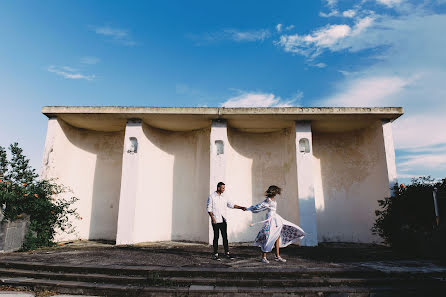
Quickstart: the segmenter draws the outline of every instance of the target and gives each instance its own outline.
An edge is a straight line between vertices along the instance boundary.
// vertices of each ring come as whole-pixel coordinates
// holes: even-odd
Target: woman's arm
[[[257,213],[269,209],[269,207],[266,201],[267,200],[265,200],[261,202],[246,209],[249,211],[254,212],[252,213]]]

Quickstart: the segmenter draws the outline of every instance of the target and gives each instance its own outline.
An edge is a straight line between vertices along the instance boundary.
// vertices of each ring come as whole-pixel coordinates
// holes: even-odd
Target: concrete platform
[[[388,248],[376,245],[331,243],[314,248],[306,248],[291,246],[282,250],[281,255],[288,260],[286,264],[273,261],[266,265],[258,261],[260,254],[258,249],[247,244],[240,244],[231,246],[231,252],[238,257],[234,260],[223,260],[219,262],[211,259],[210,246],[203,244],[176,242],[166,242],[142,244],[137,246],[115,246],[110,242],[71,242],[59,247],[28,252],[4,254],[0,256],[0,280],[3,285],[28,287],[34,290],[47,289],[60,293],[106,296],[235,296],[375,296],[426,296],[440,296],[446,286],[446,264],[427,259],[415,259],[407,256],[395,254]]]

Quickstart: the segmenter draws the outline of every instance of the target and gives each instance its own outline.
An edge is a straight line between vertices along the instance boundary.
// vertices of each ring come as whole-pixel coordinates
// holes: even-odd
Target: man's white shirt
[[[216,191],[209,195],[207,202],[207,212],[212,212],[214,217],[216,221],[216,223],[222,223],[223,221],[223,216],[227,222],[227,208],[234,208],[234,204],[225,197],[223,193],[219,195]]]

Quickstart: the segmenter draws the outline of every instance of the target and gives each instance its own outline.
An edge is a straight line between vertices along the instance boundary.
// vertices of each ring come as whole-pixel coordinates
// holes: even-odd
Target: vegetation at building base
[[[383,239],[384,243],[389,245],[399,252],[424,256],[446,258],[446,216],[446,178],[436,181],[430,177],[413,178],[410,185],[395,185],[392,197],[388,197],[383,200],[378,200],[381,209],[375,211],[377,218],[372,229],[373,234],[379,235]],[[437,203],[440,213],[440,224],[437,224],[434,203],[433,192],[436,187],[437,193]]]
[[[24,214],[30,215],[30,226],[22,249],[26,250],[55,245],[54,238],[56,232],[60,231],[68,233],[74,232],[74,229],[70,222],[70,217],[79,218],[76,209],[71,208],[72,204],[78,200],[76,197],[62,198],[70,193],[63,185],[59,185],[52,180],[39,179],[38,174],[29,166],[29,160],[23,155],[23,151],[17,143],[9,145],[10,155],[9,160],[5,148],[0,146],[0,206],[4,216],[3,220],[13,221],[22,218]]]

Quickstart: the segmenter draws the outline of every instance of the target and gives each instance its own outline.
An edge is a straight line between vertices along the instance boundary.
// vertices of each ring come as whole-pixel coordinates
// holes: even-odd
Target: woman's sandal
[[[275,261],[280,262],[281,262],[285,263],[286,261],[286,260],[279,256],[276,256],[275,259]]]

